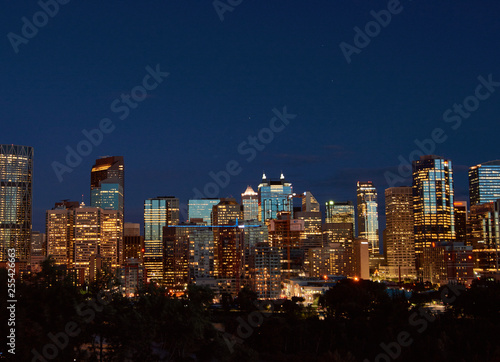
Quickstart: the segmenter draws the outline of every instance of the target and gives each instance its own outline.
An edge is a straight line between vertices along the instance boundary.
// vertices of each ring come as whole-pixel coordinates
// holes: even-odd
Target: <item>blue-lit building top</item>
[[[357,198],[358,220],[358,237],[365,239],[368,241],[370,255],[375,255],[379,253],[379,233],[378,210],[377,193],[376,189],[371,181],[366,182],[357,182]]]
[[[471,206],[495,201],[500,199],[500,160],[495,160],[474,166],[469,169],[469,188],[470,202]]]
[[[276,219],[278,212],[284,211],[293,213],[292,184],[286,181],[284,176],[282,173],[279,180],[271,180],[267,178],[265,174],[263,174],[262,180],[258,187],[259,209],[259,220],[264,222],[269,219]]]
[[[198,219],[203,219],[203,222],[208,225],[212,224],[211,217],[212,210],[215,205],[219,204],[220,199],[210,198],[205,198],[201,199],[192,199],[188,201],[188,216],[189,220]]]

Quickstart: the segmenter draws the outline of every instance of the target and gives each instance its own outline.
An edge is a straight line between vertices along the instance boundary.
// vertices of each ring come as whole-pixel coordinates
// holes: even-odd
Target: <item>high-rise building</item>
[[[61,202],[56,203],[54,209],[46,211],[46,256],[54,259],[55,265],[65,265],[69,268],[74,267],[74,216],[73,209],[78,208],[80,203],[64,200]]]
[[[312,248],[308,250],[308,261],[309,277],[323,277],[326,275],[342,275],[346,276],[349,275],[349,251],[339,243],[331,243],[320,248]]]
[[[159,197],[147,199],[144,204],[144,264],[147,274],[147,279],[162,282],[164,273],[163,268],[163,227],[170,225],[177,225],[179,222],[179,199],[172,196],[159,196]]]
[[[455,223],[456,241],[458,242],[467,243],[467,232],[468,234],[467,228],[468,218],[467,201],[454,201],[453,206],[454,204]]]
[[[123,156],[113,156],[111,157],[104,157],[96,160],[91,171],[91,207],[99,207],[103,209],[107,209],[120,211],[123,219],[124,209],[124,161]]]
[[[240,288],[242,282],[241,277],[243,266],[243,235],[236,223],[241,217],[241,205],[231,198],[221,199],[219,204],[213,206],[212,217],[214,228],[213,227],[214,237],[214,273],[216,278],[226,280],[226,291],[232,295],[236,295]]]
[[[16,258],[23,262],[29,262],[30,254],[31,233],[32,223],[32,190],[33,168],[33,148],[28,146],[8,145],[0,145],[0,257],[2,262],[8,259],[7,251],[12,248],[15,249]]]
[[[271,246],[266,242],[259,242],[254,246],[253,261],[252,285],[259,298],[266,299],[279,299],[281,292],[281,252],[276,248]]]
[[[178,225],[168,226],[163,227],[163,251],[164,273],[164,278],[165,286],[173,291],[184,291],[189,281],[189,253],[190,237],[192,233],[196,231],[196,224],[182,223]]]
[[[276,218],[279,212],[286,212],[293,213],[292,184],[286,181],[282,173],[279,180],[271,180],[267,178],[265,174],[263,174],[262,180],[258,187],[259,207],[259,220],[264,222],[267,220]]]
[[[355,213],[354,206],[351,201],[343,202],[338,202],[330,201],[326,203],[326,212],[325,223],[351,223],[353,226],[353,230],[355,230]]]
[[[399,277],[416,278],[415,259],[414,224],[413,219],[413,196],[412,187],[393,187],[385,190],[386,222],[386,229],[385,233],[387,262],[389,276],[393,278]]]
[[[211,220],[211,216],[212,210],[214,205],[217,205],[220,201],[220,199],[212,198],[205,198],[201,199],[192,199],[188,201],[188,217],[189,221],[198,221],[202,220],[207,225],[211,225],[212,221]]]
[[[470,204],[471,206],[484,203],[495,201],[500,198],[500,160],[495,160],[474,166],[469,169],[469,190]]]
[[[358,237],[365,239],[368,241],[370,256],[377,256],[379,253],[379,233],[378,212],[377,193],[376,189],[371,181],[365,182],[361,182],[357,181],[357,199]]]
[[[259,202],[258,193],[254,191],[252,187],[248,186],[244,193],[241,194],[242,203],[243,209],[243,220],[259,220]]]
[[[421,156],[419,160],[413,161],[413,205],[416,266],[418,275],[423,277],[423,267],[426,262],[425,255],[431,257],[433,253],[424,253],[425,249],[432,248],[436,246],[438,242],[451,242],[455,240],[454,190],[453,179],[452,162],[441,157],[433,155]]]
[[[189,241],[189,276],[191,281],[198,283],[202,280],[213,279],[215,274],[214,269],[214,234],[212,228],[207,227],[205,228],[197,228],[190,234]]]
[[[492,202],[478,204],[471,206],[469,218],[469,234],[467,240],[468,244],[473,247],[474,268],[477,272],[481,273],[498,271],[499,263],[500,235],[500,220],[499,216],[500,206],[500,201]]]

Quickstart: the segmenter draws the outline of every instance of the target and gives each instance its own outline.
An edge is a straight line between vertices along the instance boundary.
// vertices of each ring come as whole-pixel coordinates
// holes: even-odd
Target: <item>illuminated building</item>
[[[208,225],[211,225],[212,221],[211,220],[211,216],[212,210],[214,205],[217,205],[220,201],[220,199],[208,198],[202,199],[192,199],[188,201],[188,219],[191,221],[197,221],[201,219]]]
[[[123,264],[123,221],[121,212],[114,210],[106,210],[100,209],[100,234],[99,253],[105,261],[110,264],[111,268],[115,269]]]
[[[438,156],[430,155],[428,156],[421,156],[419,160],[413,162],[413,204],[416,265],[418,276],[422,277],[424,264],[426,263],[424,249],[432,248],[439,242],[451,242],[455,240],[455,232],[454,197],[452,162]],[[435,272],[432,279],[436,281]],[[427,254],[432,255],[432,252]]]
[[[253,290],[257,293],[258,298],[267,299],[279,299],[281,292],[281,252],[276,248],[271,246],[266,242],[259,242],[254,246],[253,265],[253,274],[252,278],[253,284]]]
[[[424,249],[424,257],[426,261],[423,267],[423,272],[424,280],[429,281],[434,284],[444,285],[449,283],[470,285],[474,277],[473,268],[473,257],[472,246],[467,246],[460,242],[434,242],[432,247]]]
[[[164,282],[166,287],[176,291],[184,291],[189,281],[189,254],[190,234],[196,231],[196,227],[188,227],[191,226],[196,226],[196,224],[183,223],[171,227],[165,226],[163,229],[163,258]]]
[[[31,249],[30,256],[30,263],[32,272],[37,272],[41,271],[41,263],[46,257],[46,241],[45,234],[38,231],[32,231]]]
[[[301,241],[300,246],[306,251],[310,248],[315,248],[323,246],[322,223],[322,216],[321,212],[317,211],[301,211],[295,213],[295,219],[304,221],[304,228],[300,236]]]
[[[348,251],[339,243],[332,243],[320,248],[312,248],[308,250],[308,259],[309,277],[322,277],[326,275],[342,275],[347,276],[349,273],[349,265]]]
[[[189,241],[189,274],[190,280],[198,283],[200,280],[214,278],[214,234],[211,228],[207,227],[205,228],[197,228],[190,234]]]
[[[97,159],[91,170],[91,207],[99,207],[103,209],[107,209],[120,211],[123,217],[124,211],[124,163],[123,156],[113,156]]]
[[[140,259],[134,258],[129,258],[124,261],[123,268],[120,269],[120,281],[121,279],[120,289],[123,295],[129,297],[134,296],[137,292],[143,285],[145,272],[144,270],[144,266]]]
[[[254,277],[254,273],[253,264],[255,255],[256,245],[266,243],[268,243],[268,226],[261,222],[254,220],[244,222],[240,222],[240,229],[243,234],[243,257],[242,261],[243,269],[242,271],[244,279],[244,284],[252,288],[253,288],[252,281]]]
[[[144,265],[146,269],[148,280],[163,281],[163,227],[170,225],[177,225],[179,222],[179,200],[172,196],[159,197],[147,199],[144,204]]]
[[[467,243],[467,232],[468,234],[467,227],[468,220],[467,201],[454,201],[453,206],[454,204],[455,223],[455,227],[456,241],[460,242]]]
[[[469,190],[470,204],[471,206],[489,202],[493,202],[500,198],[500,160],[495,160],[474,166],[469,169]]]
[[[369,246],[369,242],[365,239],[355,239],[353,242],[352,252],[351,271],[351,277],[363,279],[369,279],[370,275],[369,267],[370,261]]]
[[[259,202],[258,193],[254,191],[252,187],[248,186],[244,193],[241,194],[242,203],[243,209],[243,220],[259,220]]]
[[[377,192],[372,182],[371,181],[365,182],[361,182],[357,181],[357,199],[358,237],[365,239],[368,241],[370,256],[375,256],[379,254],[379,234],[378,213]]]
[[[276,219],[278,212],[286,212],[293,213],[293,203],[291,199],[292,194],[292,184],[286,181],[284,175],[281,174],[280,180],[269,180],[264,173],[262,179],[262,180],[258,187],[259,207],[259,220],[264,222],[270,219]]]
[[[75,252],[74,253],[74,267],[78,269],[86,270],[85,274],[88,275],[90,259],[92,255],[98,254],[98,247],[100,240],[100,232],[99,209],[94,207],[87,207],[83,205],[81,207],[73,210],[73,216],[74,224],[73,231],[74,239],[73,243]]]
[[[385,238],[386,242],[387,263],[389,276],[393,278],[399,277],[416,278],[415,259],[415,246],[414,233],[413,210],[413,196],[412,187],[393,187],[385,190],[386,222]]]
[[[355,213],[354,206],[351,201],[343,202],[338,202],[330,201],[326,203],[326,214],[325,223],[349,223],[353,224],[352,229],[355,230]]]
[[[240,289],[241,283],[243,248],[243,235],[236,223],[241,217],[241,205],[233,199],[227,199],[221,199],[220,203],[213,207],[212,215],[213,225],[218,227],[213,227],[214,239],[214,273],[216,278],[226,280],[226,291],[235,296]]]
[[[144,237],[140,235],[140,223],[130,223],[126,222],[124,225],[123,246],[123,257],[124,263],[126,259],[133,258],[142,260],[143,256],[144,242]]]
[[[32,189],[33,167],[33,148],[28,146],[8,145],[0,145],[0,253],[0,257],[2,261],[8,260],[7,250],[13,248],[15,249],[16,258],[25,263],[29,262],[30,254],[31,231],[32,217]]]
[[[320,212],[320,206],[318,202],[315,198],[310,191],[307,191],[303,193],[302,198],[302,211],[305,212]]]
[[[80,203],[76,202],[69,202],[65,200],[65,201],[55,204],[55,207],[51,210],[46,211],[46,239],[47,257],[50,257],[54,259],[56,265],[65,265],[69,268],[73,268],[74,258],[74,216],[73,209],[78,208]]]
[[[304,258],[304,252],[301,246],[301,240],[300,236],[304,229],[304,220],[291,219],[291,214],[287,212],[282,212],[277,215],[277,219],[270,220],[269,227],[269,241],[271,245],[281,251],[282,255],[281,267],[282,277],[297,276],[302,273],[302,269]]]
[[[498,257],[498,250],[500,247],[500,222],[499,215],[500,201],[495,202],[490,202],[471,206],[469,218],[469,227],[468,244],[472,246],[473,252],[474,269],[478,272],[482,273],[489,272],[498,271],[499,258]]]

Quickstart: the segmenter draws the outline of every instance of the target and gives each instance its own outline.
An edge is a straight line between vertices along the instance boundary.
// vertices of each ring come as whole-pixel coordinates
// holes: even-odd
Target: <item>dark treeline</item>
[[[235,300],[224,295],[220,309],[212,306],[213,293],[208,289],[190,286],[183,297],[170,297],[164,289],[149,285],[142,289],[134,299],[125,298],[113,290],[113,278],[103,275],[90,285],[74,286],[70,278],[65,277],[48,261],[40,274],[16,284],[16,355],[7,354],[8,346],[4,342],[0,350],[5,360],[22,361],[237,361],[391,361],[500,361],[500,345],[497,340],[500,323],[500,284],[492,282],[475,283],[469,290],[446,289],[434,292],[416,293],[409,301],[403,297],[389,298],[383,283],[343,280],[319,298],[319,308],[301,306],[299,298],[283,301],[258,302],[254,293],[244,288]],[[441,314],[430,313],[423,305],[434,300],[443,300],[449,302],[448,308]],[[2,289],[2,320],[7,321],[6,288]],[[0,272],[1,285],[7,285],[7,273],[4,268]],[[7,323],[2,323],[2,332],[5,337],[9,334]]]

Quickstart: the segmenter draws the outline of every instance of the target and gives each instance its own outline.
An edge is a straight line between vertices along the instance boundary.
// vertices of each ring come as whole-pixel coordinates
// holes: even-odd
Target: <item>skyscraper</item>
[[[387,246],[387,263],[390,277],[402,277],[413,278],[416,276],[415,261],[414,224],[413,219],[413,196],[412,187],[393,187],[385,190],[386,220],[386,232],[385,234]]]
[[[259,206],[259,220],[263,222],[270,219],[276,219],[278,212],[285,211],[293,214],[293,200],[291,199],[292,193],[292,184],[286,181],[282,173],[279,180],[271,180],[267,178],[265,174],[263,174],[262,181],[258,186]]]
[[[147,271],[148,279],[152,280],[163,281],[163,227],[169,225],[177,225],[179,222],[179,199],[172,196],[159,196],[159,197],[147,199],[144,204],[144,245],[145,249],[144,256],[144,265]]]
[[[33,168],[33,148],[28,146],[8,145],[0,145],[0,256],[1,260],[7,260],[7,250],[14,247],[16,256],[20,261],[29,262],[31,237],[32,217],[32,190]]]
[[[103,209],[115,210],[120,211],[123,216],[124,210],[124,163],[123,156],[113,156],[97,159],[91,170],[91,207],[99,207]]]
[[[351,201],[343,202],[338,202],[330,201],[326,203],[326,214],[325,223],[351,223],[353,227],[353,230],[355,230],[355,213],[354,206]]]
[[[252,187],[248,186],[244,193],[241,194],[242,203],[243,209],[243,220],[259,220],[259,210],[258,193],[254,191]]]
[[[378,212],[377,193],[376,189],[371,181],[365,182],[361,182],[357,181],[357,200],[358,222],[358,237],[368,240],[368,245],[370,256],[377,256],[379,253],[379,233]]]
[[[413,161],[413,204],[416,266],[418,275],[423,277],[423,268],[425,263],[424,256],[424,249],[436,247],[438,242],[451,242],[455,240],[454,190],[453,179],[452,162],[441,157],[433,155],[421,156],[419,160]]]
[[[469,188],[470,204],[471,206],[489,202],[493,202],[500,198],[500,160],[495,160],[474,166],[469,169]]]
[[[466,243],[467,241],[467,228],[468,218],[467,201],[454,201],[455,226],[456,236],[456,241]]]
[[[302,198],[302,212],[320,212],[320,206],[318,202],[315,198],[310,191],[307,191],[303,193]]]
[[[469,245],[473,246],[474,268],[480,273],[498,271],[499,262],[500,236],[500,201],[492,202],[478,204],[471,206],[469,221],[470,232],[467,239]]]

